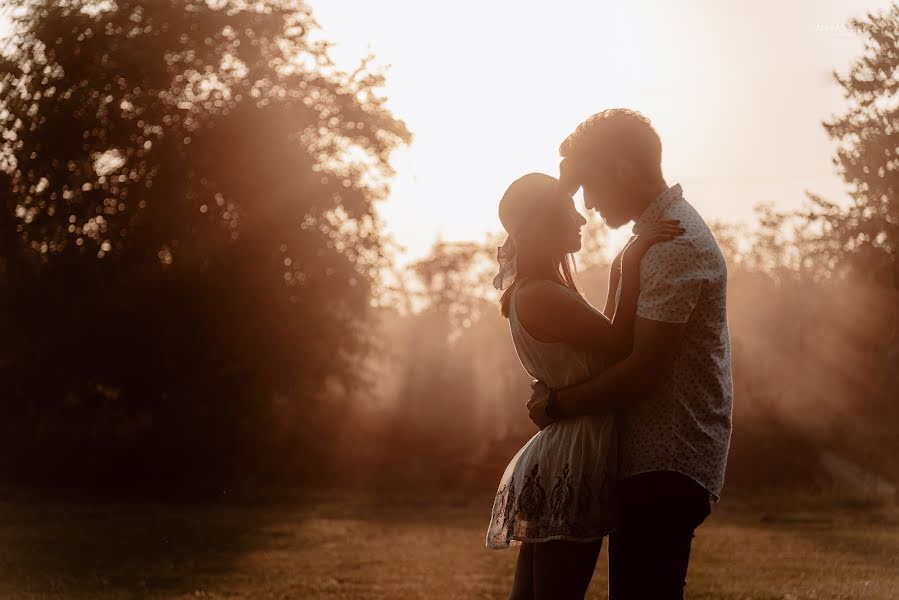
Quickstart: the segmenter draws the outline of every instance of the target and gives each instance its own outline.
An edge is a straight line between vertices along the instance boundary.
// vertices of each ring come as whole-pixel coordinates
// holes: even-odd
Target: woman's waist
[[[594,460],[603,463],[617,455],[617,431],[614,418],[610,415],[567,418],[551,423],[532,438],[527,452],[530,456],[529,461],[535,461],[566,462],[570,461],[581,462]]]
[[[555,421],[544,428],[540,433],[545,436],[563,436],[579,434],[583,433],[588,434],[597,433],[604,434],[616,428],[614,414],[610,412],[602,415],[589,415],[565,418]]]
[[[549,388],[554,389],[578,385],[587,381],[597,374],[585,368],[578,368],[566,371],[541,369],[529,370],[529,374],[534,378],[546,384]]]
[[[541,381],[551,388],[558,388],[572,386],[583,383],[600,374],[604,371],[603,362],[599,359],[587,361],[568,361],[556,363],[552,361],[522,361],[531,376]]]
[[[534,378],[543,382],[551,388],[565,387],[582,383],[601,372],[601,366],[597,360],[589,361],[584,353],[579,356],[564,356],[560,355],[546,356],[534,355],[530,353],[520,353],[519,358],[526,371]]]

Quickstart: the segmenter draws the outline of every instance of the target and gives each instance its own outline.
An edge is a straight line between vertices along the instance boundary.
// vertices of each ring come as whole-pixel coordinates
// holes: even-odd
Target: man
[[[640,291],[632,349],[628,356],[593,379],[576,386],[553,391],[538,382],[529,403],[532,419],[541,428],[555,419],[601,412],[611,405],[617,408],[619,433],[621,524],[609,537],[610,600],[661,600],[682,599],[694,529],[710,514],[710,501],[719,501],[731,434],[732,394],[730,347],[726,315],[727,268],[719,247],[704,220],[684,198],[680,185],[667,186],[661,171],[661,142],[648,120],[637,112],[613,108],[592,116],[561,144],[561,180],[569,192],[583,186],[586,209],[595,209],[610,227],[617,228],[634,220],[634,234],[661,220],[677,219],[686,232],[676,239],[653,246],[641,260]]]

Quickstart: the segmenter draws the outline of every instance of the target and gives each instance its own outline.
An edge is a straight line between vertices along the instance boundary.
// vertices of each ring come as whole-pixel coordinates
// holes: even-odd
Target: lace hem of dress
[[[611,533],[612,528],[596,528],[593,535],[581,534],[583,535],[577,535],[569,533],[559,534],[549,534],[542,536],[529,534],[525,535],[498,536],[495,538],[488,539],[487,548],[492,549],[504,549],[518,545],[523,542],[536,543],[561,540],[585,543],[599,541]]]
[[[486,543],[488,548],[507,548],[512,541],[540,542],[561,539],[576,541],[596,541],[608,534],[613,528],[614,513],[609,478],[602,476],[598,498],[594,494],[586,475],[573,484],[569,465],[567,462],[548,496],[542,483],[538,463],[535,463],[525,478],[520,492],[516,492],[514,478],[500,488],[495,497],[491,524]]]

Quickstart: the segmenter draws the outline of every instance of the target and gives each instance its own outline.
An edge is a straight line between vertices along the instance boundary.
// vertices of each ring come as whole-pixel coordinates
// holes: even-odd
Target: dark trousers
[[[609,535],[609,600],[683,600],[691,544],[695,528],[699,526],[710,513],[709,494],[703,487],[688,476],[672,471],[657,471],[624,478],[620,481],[621,515],[619,528]]]

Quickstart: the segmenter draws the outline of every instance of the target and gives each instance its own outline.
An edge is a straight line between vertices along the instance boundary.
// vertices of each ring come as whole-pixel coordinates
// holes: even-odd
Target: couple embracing
[[[661,141],[648,120],[634,110],[610,109],[588,118],[562,143],[559,179],[533,172],[511,183],[499,204],[499,216],[509,238],[498,251],[500,270],[493,284],[504,292],[500,301],[522,366],[535,381],[528,407],[531,419],[540,429],[513,457],[500,480],[486,537],[487,548],[519,547],[511,599],[583,599],[593,573],[604,537],[608,536],[610,600],[666,600],[683,598],[693,533],[720,497],[731,434],[732,394],[730,347],[726,313],[727,266],[711,230],[683,194],[680,184],[668,185],[661,172]],[[581,247],[580,229],[586,222],[571,198],[582,187],[586,209],[596,210],[607,225],[615,229],[633,221],[633,236],[612,263],[607,301],[601,311],[586,302],[575,282],[573,256]]]

